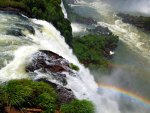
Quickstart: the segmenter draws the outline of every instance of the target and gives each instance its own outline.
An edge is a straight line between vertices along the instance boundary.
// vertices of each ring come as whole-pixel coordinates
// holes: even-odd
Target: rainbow
[[[135,100],[136,100],[141,103],[145,106],[145,105],[149,107],[150,107],[150,100],[149,99],[142,96],[138,94],[136,94],[127,90],[120,88],[119,88],[115,86],[103,84],[99,84],[98,83],[99,89],[105,89],[109,90],[114,91],[121,94],[131,98]]]

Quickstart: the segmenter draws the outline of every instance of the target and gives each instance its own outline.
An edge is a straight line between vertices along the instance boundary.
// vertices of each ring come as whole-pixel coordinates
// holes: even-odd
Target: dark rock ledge
[[[75,99],[76,98],[71,89],[68,89],[60,85],[53,83],[49,81],[45,78],[40,78],[42,79],[38,79],[37,81],[41,81],[49,84],[54,87],[54,88],[59,96],[59,100],[58,100],[60,104],[67,103],[68,103]]]
[[[67,85],[66,75],[62,72],[68,73],[71,76],[75,76],[77,75],[71,67],[69,62],[65,59],[57,54],[53,52],[45,50],[39,50],[39,51],[33,54],[28,62],[28,63],[26,67],[26,72],[27,72],[32,76],[37,74],[37,72],[44,73],[48,75],[49,75],[50,78],[56,80],[62,84],[65,85]]]
[[[76,98],[71,89],[69,89],[63,86],[67,85],[66,75],[64,74],[62,74],[62,72],[66,72],[70,74],[68,75],[71,76],[76,77],[73,75],[76,75],[72,69],[71,70],[70,64],[67,60],[55,53],[51,51],[43,50],[39,50],[39,51],[33,54],[26,67],[26,72],[28,72],[30,76],[35,75],[37,70],[38,72],[48,74],[48,77],[45,77],[37,78],[36,81],[42,81],[49,84],[54,87],[59,96],[59,102],[60,104],[65,103],[67,103],[71,101]],[[49,80],[49,75],[50,77],[50,78],[54,79],[60,83],[62,83],[62,85],[55,83],[54,83]]]
[[[123,22],[128,23],[137,27],[144,30],[149,32],[150,30],[150,17],[137,16],[133,16],[128,14],[119,13],[118,16],[121,17]]]
[[[22,14],[27,16],[28,17],[33,17],[31,12],[23,10],[23,9],[16,8],[10,7],[2,7],[1,5],[0,9],[1,13],[3,11],[13,14],[21,15]]]

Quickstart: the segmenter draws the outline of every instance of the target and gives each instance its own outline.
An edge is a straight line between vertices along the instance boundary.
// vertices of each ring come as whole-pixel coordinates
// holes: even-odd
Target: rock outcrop
[[[108,35],[112,35],[112,32],[106,27],[98,26],[93,29],[86,29],[93,34],[97,34],[106,35],[107,36]]]
[[[90,17],[82,17],[80,16],[74,20],[75,22],[88,25],[97,24],[97,21],[93,19]]]
[[[58,100],[60,104],[65,103],[67,103],[75,99],[75,97],[71,89],[66,88],[65,85],[67,85],[66,75],[75,77],[75,75],[76,75],[72,69],[71,70],[70,64],[67,60],[55,53],[50,51],[44,50],[39,50],[39,51],[33,54],[29,60],[29,61],[26,67],[26,72],[30,73],[28,74],[32,76],[33,76],[37,74],[42,73],[47,74],[47,76],[45,77],[39,77],[34,80],[38,81],[42,81],[49,84],[54,87],[59,97],[59,100]],[[53,80],[57,81],[56,83],[51,81],[53,81]],[[68,73],[67,75],[64,73]]]
[[[137,27],[147,31],[150,31],[150,17],[136,16],[132,16],[128,14],[125,14],[121,13],[117,15],[120,17],[121,17],[123,22],[131,24]]]
[[[49,75],[50,78],[56,80],[62,84],[65,85],[67,85],[66,76],[67,75],[63,73],[67,73],[72,76],[76,76],[76,73],[71,69],[70,64],[67,60],[55,53],[50,51],[44,50],[39,50],[39,51],[33,54],[26,67],[26,72],[30,73],[31,76],[35,75],[39,72],[41,73],[45,73]]]

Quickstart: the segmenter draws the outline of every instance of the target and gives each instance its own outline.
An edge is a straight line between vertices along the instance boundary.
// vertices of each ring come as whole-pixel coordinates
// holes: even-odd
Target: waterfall
[[[25,71],[25,67],[28,62],[31,55],[39,50],[49,50],[55,52],[80,68],[79,72],[77,72],[77,77],[70,76],[68,73],[65,73],[67,77],[67,83],[68,83],[66,87],[72,89],[75,95],[79,99],[87,99],[93,102],[96,108],[96,113],[149,113],[149,109],[145,109],[143,106],[138,104],[138,109],[136,100],[132,99],[127,103],[132,103],[136,105],[134,106],[126,105],[131,109],[127,109],[123,112],[120,106],[120,99],[123,97],[115,91],[106,89],[100,90],[96,82],[95,81],[93,76],[87,68],[80,64],[78,60],[69,47],[65,42],[64,37],[60,35],[60,32],[56,30],[56,28],[51,24],[45,21],[41,20],[34,19],[30,19],[26,17],[19,17],[16,15],[0,13],[0,18],[1,16],[0,23],[0,57],[1,55],[0,62],[0,81],[3,82],[13,79],[32,78]],[[90,14],[98,21],[98,24],[109,28],[112,32],[120,37],[121,41],[125,43],[132,50],[138,53],[139,57],[141,55],[149,61],[149,48],[150,50],[149,41],[149,35],[145,33],[141,32],[136,28],[128,24],[123,23],[120,18],[117,17],[112,7],[103,0],[76,0],[77,4],[75,7],[82,6],[82,5],[91,8],[93,8],[99,15]],[[72,27],[74,27],[74,32],[85,31],[85,26],[80,26],[80,24],[72,23]],[[49,78],[47,74],[37,73],[39,74],[31,79],[36,79],[38,78],[45,77]],[[118,77],[118,70],[114,76],[110,77],[109,82],[113,83],[113,80]],[[34,29],[35,33],[36,34],[32,33],[27,29],[23,26],[28,26]],[[62,3],[61,5],[65,18],[67,18],[67,14]],[[11,30],[16,33],[13,35]],[[15,36],[19,34],[21,36]],[[100,81],[105,80],[104,78]],[[79,10],[81,8],[76,8]],[[51,78],[48,79],[51,80]]]
[[[13,15],[9,15],[1,14],[0,16],[3,16],[4,19],[9,20],[10,20],[9,23],[5,23],[6,22],[5,20],[0,23],[4,24],[6,28],[5,29],[7,31],[11,25],[17,29],[18,29],[18,20],[20,24],[31,24],[35,31],[35,34],[29,33],[26,29],[22,29],[23,36],[15,36],[9,35],[10,38],[3,41],[6,42],[10,40],[8,39],[11,39],[10,45],[7,45],[3,47],[7,50],[8,46],[12,46],[13,48],[13,43],[17,43],[16,40],[18,39],[25,40],[25,43],[18,43],[16,47],[11,51],[11,55],[12,57],[5,66],[2,67],[0,71],[0,81],[2,82],[7,81],[13,79],[30,78],[30,77],[25,71],[25,67],[29,60],[30,56],[34,53],[39,50],[49,50],[54,52],[58,54],[66,59],[70,62],[75,64],[75,65],[79,66],[80,70],[77,73],[77,77],[74,77],[70,75],[66,74],[67,76],[67,81],[68,83],[66,87],[72,89],[75,95],[78,99],[87,99],[93,102],[96,107],[96,109],[97,113],[113,113],[110,111],[114,110],[115,112],[116,113],[120,113],[119,110],[118,105],[116,101],[116,97],[109,93],[104,93],[103,91],[101,95],[98,92],[98,87],[93,77],[90,73],[88,69],[86,68],[81,64],[79,62],[75,55],[73,55],[72,51],[69,47],[65,42],[64,37],[61,36],[59,31],[57,31],[53,25],[47,22],[42,20],[32,19],[27,19],[26,21],[22,20],[18,17]],[[33,78],[32,76],[32,79],[43,78],[41,77],[46,76],[48,79],[48,75],[39,73],[38,75]],[[5,34],[0,34],[4,37],[0,37],[0,40],[2,40],[7,37],[8,37],[8,35],[4,33]],[[5,30],[2,28],[1,27],[1,31]],[[12,22],[14,23],[10,24]]]
[[[98,25],[105,26],[103,27],[108,27],[115,35],[119,36],[120,40],[121,40],[125,43],[134,51],[136,51],[140,56],[142,52],[142,57],[143,57],[150,61],[149,56],[150,55],[149,51],[150,47],[149,42],[149,34],[140,30],[133,26],[122,22],[121,18],[117,17],[116,13],[113,8],[112,4],[108,4],[106,1],[100,0],[92,0],[94,1],[88,0],[81,0],[77,2],[77,6],[75,3],[73,9],[78,13],[82,15],[86,15],[87,16],[92,17],[98,21]],[[87,8],[88,7],[93,10],[94,8],[95,12],[91,15],[91,12],[88,16],[88,12],[87,11],[86,13],[83,7]],[[137,0],[134,0],[130,2],[134,2]],[[146,4],[146,0],[143,2]],[[143,1],[140,2],[142,2],[141,4],[142,6]],[[148,4],[149,4],[149,0],[147,3]],[[120,1],[121,3],[124,1]],[[129,0],[125,1],[127,2]],[[139,4],[139,2],[136,3]],[[81,27],[80,25],[79,29]],[[144,36],[144,40],[143,38]]]
[[[117,102],[116,101],[117,96],[111,95],[114,93],[105,93],[105,91],[101,94],[98,93],[98,87],[95,81],[94,80],[93,75],[90,74],[89,70],[79,63],[79,62],[75,55],[73,55],[72,51],[69,47],[65,42],[63,37],[60,34],[52,25],[45,21],[37,20],[31,20],[35,23],[43,26],[42,31],[42,33],[41,34],[38,30],[35,36],[33,37],[32,38],[37,45],[38,43],[39,48],[41,49],[50,50],[60,55],[71,62],[79,66],[80,70],[78,73],[77,77],[73,77],[69,75],[67,75],[67,80],[68,84],[67,87],[71,89],[73,89],[72,90],[77,98],[80,99],[87,99],[91,101],[95,104],[97,112],[98,113],[112,113],[112,109],[113,111],[114,109],[115,113],[120,113]],[[104,99],[105,101],[105,102],[103,101]],[[40,75],[39,76],[40,78]]]
[[[144,104],[137,104],[138,102],[133,101],[136,99],[129,98],[125,96],[121,96],[123,95],[119,93],[110,92],[113,90],[107,90],[108,89],[118,90],[116,89],[121,88],[121,92],[125,90],[124,89],[128,92],[132,91],[134,95],[135,94],[138,94],[142,96],[142,98],[148,98],[144,100],[149,100],[149,92],[146,91],[149,90],[150,81],[146,81],[149,79],[150,53],[150,48],[149,33],[143,31],[143,30],[139,29],[132,25],[123,22],[121,18],[117,16],[117,12],[122,12],[134,14],[138,12],[142,14],[142,15],[149,15],[149,5],[150,5],[149,0],[77,0],[77,3],[73,4],[71,4],[71,8],[78,14],[85,17],[90,17],[97,21],[98,22],[97,26],[101,26],[108,27],[108,29],[112,31],[112,33],[118,36],[119,36],[120,42],[115,55],[114,58],[116,62],[114,62],[118,65],[116,67],[109,76],[99,74],[95,75],[100,85],[104,84],[108,85],[104,94],[105,94],[109,97],[107,94],[110,94],[112,99],[114,99],[116,104],[113,104],[107,107],[106,113],[114,113],[118,112],[123,113],[149,113],[150,106],[148,102],[148,107],[145,107],[145,101]],[[109,107],[114,105],[117,105],[113,108],[118,108],[118,110],[114,110]],[[105,102],[104,101],[102,105],[106,106]],[[148,11],[148,13],[147,14],[142,10],[147,11]],[[125,8],[127,9],[123,11],[122,9]],[[116,6],[119,5],[120,9]],[[143,6],[143,10],[141,9]],[[87,28],[89,27],[85,27],[83,28]]]
[[[63,0],[61,0],[61,5],[62,11],[64,15],[64,18],[68,18],[66,10],[63,3]]]

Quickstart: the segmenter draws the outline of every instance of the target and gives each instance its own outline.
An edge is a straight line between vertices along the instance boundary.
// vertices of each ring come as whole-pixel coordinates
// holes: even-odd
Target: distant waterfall
[[[61,5],[62,11],[64,15],[65,18],[68,18],[68,16],[65,8],[62,0],[61,1]]]
[[[150,94],[149,90],[150,82],[149,77],[150,69],[149,71],[150,63],[150,39],[150,34],[134,26],[123,22],[121,18],[117,16],[117,12],[129,13],[135,15],[144,15],[148,16],[150,12],[149,10],[150,0],[77,0],[77,3],[71,4],[71,8],[77,13],[82,16],[94,18],[98,22],[97,26],[101,26],[108,27],[108,29],[112,31],[113,34],[119,36],[120,41],[115,56],[114,54],[115,63],[115,67],[110,75],[103,75],[97,72],[95,75],[100,85],[100,94],[105,94],[109,97],[108,95],[109,93],[114,100],[115,104],[109,105],[106,111],[102,109],[100,113],[114,113],[118,112],[123,113],[149,113],[150,109]],[[106,107],[105,98],[101,107],[101,105],[98,107],[100,108]],[[78,31],[83,25],[77,24],[77,28],[74,32]],[[135,96],[136,94],[141,95],[141,97]],[[142,98],[142,102],[138,100],[141,100],[138,98]],[[113,110],[112,106],[117,109]],[[102,90],[103,89],[107,92],[103,92]],[[89,27],[84,26],[85,29]],[[137,99],[133,99],[134,96]],[[102,87],[104,83],[104,88]],[[112,100],[110,99],[109,103]]]

